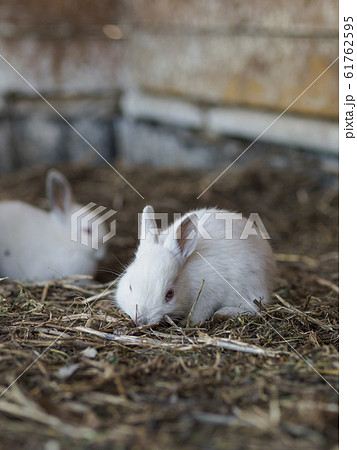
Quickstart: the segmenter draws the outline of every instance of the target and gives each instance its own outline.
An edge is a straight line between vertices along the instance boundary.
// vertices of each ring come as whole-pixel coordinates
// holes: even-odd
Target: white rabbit
[[[257,313],[259,309],[255,304],[254,299],[269,302],[275,279],[276,267],[270,244],[256,231],[245,240],[243,234],[248,221],[239,215],[224,210],[214,209],[203,209],[189,212],[182,218],[177,220],[165,231],[157,232],[152,206],[146,206],[143,211],[141,223],[140,242],[135,259],[119,279],[116,294],[116,304],[139,325],[160,322],[166,314],[174,320],[186,320],[197,297],[203,280],[205,280],[202,291],[190,318],[190,324],[196,324],[209,319],[214,313],[218,316],[236,316],[243,312]],[[222,217],[230,217],[225,222]]]
[[[47,175],[46,184],[47,196],[50,204],[51,210],[47,212],[23,202],[19,201],[0,201],[0,275],[19,280],[49,280],[69,275],[82,274],[92,275],[96,268],[97,260],[104,256],[104,248],[100,243],[103,239],[99,239],[99,246],[98,250],[71,240],[71,214],[79,210],[82,206],[73,202],[70,184],[62,174],[55,170],[50,170]],[[82,229],[80,220],[78,224],[77,237],[85,234],[90,238],[91,230],[88,224]]]

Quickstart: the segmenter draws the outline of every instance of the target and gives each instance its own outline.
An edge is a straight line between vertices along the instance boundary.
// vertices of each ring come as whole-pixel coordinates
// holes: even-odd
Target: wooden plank
[[[0,2],[0,24],[3,26],[7,24],[14,27],[25,28],[32,28],[40,34],[42,27],[53,26],[60,24],[78,29],[95,25],[101,26],[108,23],[116,23],[120,17],[124,17],[127,13],[128,9],[128,0],[73,0],[69,1],[57,0],[18,0],[4,0]]]
[[[217,0],[131,0],[131,12],[132,18],[139,27],[185,27],[210,29],[237,26],[247,28],[276,29],[284,30],[288,34],[295,30],[316,32],[320,30],[332,30],[338,33],[338,0],[299,0],[295,1],[277,0],[231,0],[227,1]]]
[[[239,105],[268,109],[283,110],[312,82],[324,71],[338,55],[338,39],[314,39],[274,37],[232,36],[163,36],[139,32],[132,36],[127,54],[128,74],[131,84],[145,90],[166,95],[175,95],[209,103]],[[301,99],[292,106],[291,112],[311,114],[334,118],[338,118],[338,64],[334,64]]]
[[[11,65],[37,89],[42,93],[64,93],[68,95],[72,94],[101,92],[114,89],[118,90],[123,84],[123,74],[121,69],[123,62],[123,42],[106,39],[95,39],[77,38],[58,40],[39,40],[35,38],[28,39],[0,39],[1,54],[8,60]],[[33,91],[19,75],[2,60],[0,60],[0,95],[11,92],[31,94],[36,95]]]

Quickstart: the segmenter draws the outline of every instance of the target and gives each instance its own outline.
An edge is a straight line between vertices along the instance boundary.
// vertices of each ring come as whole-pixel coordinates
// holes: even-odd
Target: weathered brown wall
[[[1,0],[0,5],[0,52],[26,79],[58,108],[64,108],[68,119],[80,123],[89,122],[82,128],[91,130],[96,144],[108,155],[116,152],[114,140],[108,153],[108,142],[96,137],[107,134],[107,127],[117,130],[123,130],[115,122],[127,113],[120,102],[122,95],[133,90],[150,94],[152,98],[179,99],[202,108],[217,107],[253,108],[253,110],[281,112],[338,56],[338,0],[149,0],[72,0]],[[22,155],[33,152],[32,148],[38,146],[35,162],[56,160],[65,154],[73,155],[71,150],[61,148],[67,145],[74,149],[80,145],[78,140],[69,140],[62,124],[47,105],[40,105],[36,93],[0,58],[0,165],[4,169],[21,163]],[[338,65],[334,64],[289,111],[306,117],[337,120],[338,115]],[[109,39],[102,30],[105,24],[117,24],[124,36],[118,40]],[[34,122],[42,130],[46,138],[41,138],[41,132],[34,132]],[[98,133],[92,131],[97,125]]]
[[[48,1],[44,0],[3,0],[0,4],[0,39],[3,56],[37,88],[49,93],[75,94],[85,92],[89,93],[106,89],[118,90],[121,86],[123,42],[108,39],[103,33],[102,28],[104,24],[117,22],[125,9],[124,2],[113,0],[108,1],[80,0],[69,1],[57,0]],[[31,93],[30,89],[6,64],[1,63],[0,93],[17,92]]]
[[[130,41],[129,61],[130,73],[138,85],[156,92],[171,93],[210,102],[236,104],[280,110],[286,108],[338,55],[338,2],[327,0],[308,1],[264,0],[201,1],[162,0],[149,2],[138,0],[133,2],[137,28]],[[321,79],[315,87],[292,107],[292,111],[336,118],[338,114],[338,65],[336,64]]]

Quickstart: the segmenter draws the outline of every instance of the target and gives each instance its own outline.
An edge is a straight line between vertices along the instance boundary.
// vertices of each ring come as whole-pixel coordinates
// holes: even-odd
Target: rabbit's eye
[[[91,227],[86,227],[84,230],[84,232],[88,234],[89,236],[92,232],[92,231]]]
[[[132,288],[131,284],[129,284],[129,288],[130,292],[132,292]]]
[[[169,289],[166,294],[165,299],[166,302],[171,301],[174,296],[174,291],[173,289]]]

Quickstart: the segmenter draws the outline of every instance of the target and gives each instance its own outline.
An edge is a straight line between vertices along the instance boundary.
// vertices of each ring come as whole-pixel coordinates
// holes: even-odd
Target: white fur
[[[134,261],[119,279],[116,295],[116,304],[139,324],[158,323],[166,314],[174,319],[186,319],[198,294],[203,278],[205,281],[204,286],[191,318],[191,323],[196,324],[209,319],[213,314],[230,311],[232,316],[245,311],[256,313],[259,308],[252,302],[256,299],[269,302],[274,283],[276,268],[274,257],[268,241],[263,239],[259,234],[250,236],[246,239],[239,239],[247,221],[243,219],[233,221],[233,239],[225,239],[225,222],[215,218],[215,212],[229,212],[216,209],[203,209],[189,212],[182,218],[173,223],[165,232],[161,232],[158,237],[153,235],[148,231],[155,229],[155,222],[148,219],[148,214],[154,211],[149,205],[143,211],[143,222],[147,225],[142,227],[140,244]],[[201,234],[196,232],[197,219],[208,213],[209,219],[202,225],[213,238],[208,240],[203,238]],[[169,302],[164,299],[169,289],[174,289],[174,296]],[[189,232],[193,233],[195,239],[185,239]],[[183,231],[181,239],[177,237],[178,230]],[[147,233],[144,240],[143,229]],[[186,220],[189,216],[193,221]]]
[[[104,255],[104,247],[95,250],[90,247],[71,241],[71,214],[81,208],[81,205],[73,203],[70,186],[65,177],[57,171],[51,170],[47,176],[47,194],[52,211],[47,212],[20,201],[6,201],[0,202],[0,275],[19,280],[49,280],[75,274],[93,274],[96,268],[97,260]],[[88,230],[79,230],[80,234]]]

